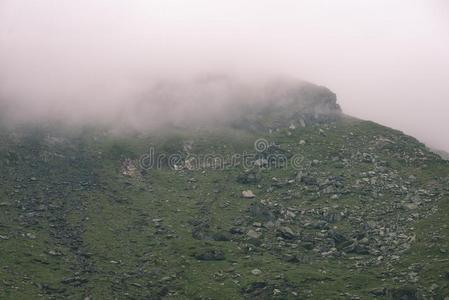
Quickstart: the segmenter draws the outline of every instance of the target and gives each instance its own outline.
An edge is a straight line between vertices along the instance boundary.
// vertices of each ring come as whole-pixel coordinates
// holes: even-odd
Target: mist
[[[297,1],[284,0],[234,1],[212,1],[200,0],[184,1],[56,0],[1,0],[0,5],[0,109],[3,117],[15,122],[27,122],[59,120],[74,124],[95,123],[125,124],[139,128],[154,127],[170,121],[215,120],[220,116],[232,116],[240,104],[262,99],[268,83],[274,79],[287,78],[292,82],[304,80],[325,86],[335,92],[345,113],[361,118],[373,120],[404,131],[435,147],[449,151],[449,136],[445,131],[449,129],[449,3],[444,0],[411,1],[407,0],[354,0],[332,1],[317,0]]]

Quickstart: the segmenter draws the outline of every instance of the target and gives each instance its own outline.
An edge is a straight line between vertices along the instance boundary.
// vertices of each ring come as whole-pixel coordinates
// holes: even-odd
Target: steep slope
[[[357,299],[384,298],[397,299],[442,298],[449,293],[449,205],[448,201],[449,163],[426,149],[425,145],[402,133],[376,124],[341,115],[338,107],[329,95],[334,108],[320,115],[317,111],[266,108],[226,127],[209,129],[171,129],[146,135],[142,134],[115,135],[93,128],[70,130],[53,127],[3,129],[0,138],[0,299],[59,299],[63,298],[108,299],[273,299]]]
[[[444,159],[449,160],[449,153],[445,151],[441,150],[430,149],[433,151],[433,152],[439,155]]]

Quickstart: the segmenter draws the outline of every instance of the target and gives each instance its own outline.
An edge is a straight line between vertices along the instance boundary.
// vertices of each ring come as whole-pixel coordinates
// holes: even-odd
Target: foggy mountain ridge
[[[4,122],[12,124],[55,123],[73,126],[96,125],[145,131],[171,126],[188,127],[215,124],[240,124],[251,119],[257,118],[262,119],[268,115],[284,122],[289,122],[293,120],[304,126],[309,123],[336,117],[342,112],[335,94],[325,87],[303,81],[285,77],[269,78],[258,80],[247,80],[231,75],[205,73],[183,81],[167,80],[153,81],[147,90],[142,89],[137,96],[127,95],[122,100],[110,102],[106,100],[98,101],[104,104],[93,110],[89,109],[94,103],[84,100],[75,101],[66,105],[54,107],[45,101],[26,101],[28,106],[22,106],[20,102],[3,101],[3,106],[0,113]]]
[[[146,102],[155,82],[163,77],[173,81],[212,70],[222,70],[233,73],[251,73],[249,78],[275,74],[286,74],[321,84],[335,92],[345,113],[402,130],[439,149],[449,150],[449,136],[440,134],[441,128],[447,128],[449,51],[449,6],[447,0],[412,1],[398,0],[360,1],[348,0],[341,2],[322,0],[281,1],[265,0],[257,2],[226,1],[222,2],[201,0],[183,1],[142,0],[128,1],[113,0],[83,1],[51,1],[1,0],[0,8],[0,111],[8,110],[7,118],[19,122],[52,119],[56,116],[65,123],[81,124],[90,122],[122,124],[145,128],[160,124],[161,114],[180,120],[201,110],[222,110],[220,104],[200,102],[194,107],[178,105],[166,111],[135,102]]]
[[[199,0],[0,0],[0,300],[81,299],[155,299],[277,300],[318,299],[449,300],[449,135],[445,134],[449,122],[449,0],[345,0],[221,1]]]
[[[449,152],[447,152],[443,150],[437,149],[432,149],[431,147],[431,151],[437,154],[442,158],[446,160],[449,160]]]

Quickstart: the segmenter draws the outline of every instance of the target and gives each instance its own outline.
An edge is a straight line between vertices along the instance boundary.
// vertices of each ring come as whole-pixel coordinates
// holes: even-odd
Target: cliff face
[[[239,128],[262,129],[268,129],[275,130],[282,127],[305,127],[308,125],[332,122],[341,117],[342,111],[337,101],[336,94],[324,87],[302,82],[284,83],[269,87],[257,105],[248,108],[242,116],[233,124]]]

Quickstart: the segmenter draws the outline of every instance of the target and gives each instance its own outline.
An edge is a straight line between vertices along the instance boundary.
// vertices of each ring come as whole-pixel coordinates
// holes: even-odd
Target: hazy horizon
[[[94,120],[123,114],[132,119],[135,110],[127,110],[127,106],[147,98],[152,99],[154,118],[179,117],[181,111],[192,117],[220,110],[222,105],[238,98],[231,92],[215,87],[199,95],[194,88],[184,95],[172,94],[182,100],[183,107],[162,117],[160,112],[169,110],[167,99],[155,93],[154,85],[162,81],[185,81],[204,73],[232,74],[247,81],[257,81],[279,76],[301,79],[325,86],[335,92],[344,112],[359,118],[368,119],[405,131],[431,146],[449,151],[449,135],[444,132],[449,126],[449,3],[443,0],[419,1],[392,0],[366,1],[347,0],[339,1],[310,0],[304,1],[274,0],[213,2],[204,0],[180,1],[110,1],[2,0],[0,6],[0,109],[10,108],[22,119],[47,119],[59,114],[83,120]],[[214,103],[206,102],[206,96],[214,99]]]

